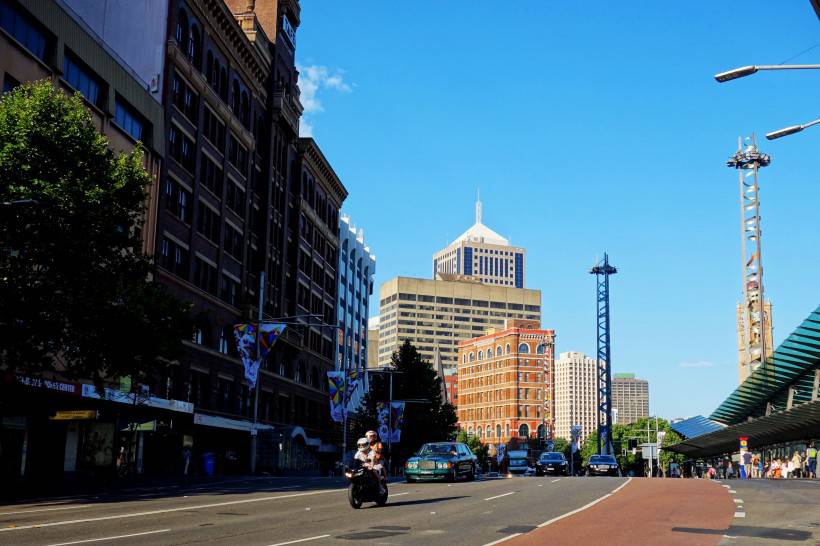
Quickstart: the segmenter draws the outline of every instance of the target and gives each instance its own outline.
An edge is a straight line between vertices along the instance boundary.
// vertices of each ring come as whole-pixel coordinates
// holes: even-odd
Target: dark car
[[[560,475],[567,475],[568,463],[563,453],[557,452],[544,452],[536,462],[536,476],[542,476],[547,474]]]
[[[466,444],[453,442],[425,443],[416,455],[408,459],[405,465],[405,476],[407,483],[419,480],[441,480],[454,481],[461,477],[471,480],[475,478],[477,458]]]
[[[617,461],[613,455],[592,455],[587,462],[585,474],[588,476],[604,475],[613,476],[620,476],[620,470]]]

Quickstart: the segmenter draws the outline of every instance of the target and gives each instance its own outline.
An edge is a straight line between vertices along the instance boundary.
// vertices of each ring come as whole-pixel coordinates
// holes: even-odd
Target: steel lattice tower
[[[611,433],[612,427],[611,378],[610,333],[609,276],[617,273],[617,269],[609,264],[606,252],[602,261],[591,268],[590,273],[596,275],[597,317],[597,377],[598,381],[597,400],[598,405],[597,418],[598,423],[597,432],[597,440],[598,454],[613,454],[613,449]]]
[[[740,208],[742,254],[742,282],[744,299],[738,313],[739,348],[741,353],[739,376],[741,382],[760,366],[771,353],[769,346],[771,340],[767,339],[770,317],[767,316],[762,277],[763,273],[761,254],[761,231],[758,174],[759,169],[769,165],[771,161],[770,156],[759,151],[754,136],[745,138],[745,144],[742,138],[738,138],[738,150],[727,162],[727,166],[734,168],[739,172]]]

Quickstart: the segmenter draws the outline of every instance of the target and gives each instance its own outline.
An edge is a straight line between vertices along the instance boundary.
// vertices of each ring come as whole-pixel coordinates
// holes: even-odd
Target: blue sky
[[[612,280],[613,372],[634,372],[650,381],[651,411],[667,418],[709,413],[737,386],[735,306],[741,295],[739,213],[736,174],[724,165],[741,136],[755,131],[774,161],[761,175],[764,286],[774,305],[775,342],[779,343],[818,304],[820,262],[817,221],[820,187],[814,160],[820,147],[820,127],[775,142],[764,141],[764,132],[816,118],[820,71],[770,72],[719,85],[712,74],[746,64],[777,64],[820,42],[820,23],[807,0],[724,2],[569,2],[521,0],[515,2],[415,0],[411,2],[303,0],[297,48],[306,124],[351,194],[344,206],[377,256],[377,285],[397,275],[429,277],[431,254],[472,224],[476,189],[480,186],[486,224],[528,250],[527,287],[542,289],[543,326],[557,330],[557,350],[595,353],[595,280],[586,271],[605,250],[620,271]],[[793,61],[819,63],[820,46]]]

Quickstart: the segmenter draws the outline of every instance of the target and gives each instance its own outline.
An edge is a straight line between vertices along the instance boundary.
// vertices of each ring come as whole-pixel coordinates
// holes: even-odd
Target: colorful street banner
[[[506,454],[506,445],[502,443],[497,445],[496,452],[497,463],[500,465],[503,463],[504,458]]]
[[[234,331],[238,352],[244,367],[245,377],[251,388],[255,387],[261,362],[267,357],[275,342],[287,325],[275,323],[262,323],[257,330],[257,324],[251,323],[234,325]],[[257,335],[259,344],[259,356],[257,356]]]
[[[344,372],[327,371],[330,401],[330,415],[333,421],[340,423],[344,421],[344,393],[345,387]]]
[[[360,409],[363,398],[366,393],[365,376],[361,371],[355,370],[346,372],[338,371],[328,372],[328,380],[330,400],[330,415],[333,420],[340,423],[344,421],[346,414],[356,414]]]
[[[392,402],[392,410],[388,418],[388,404],[383,402],[378,402],[376,406],[379,423],[379,435],[383,441],[388,441],[392,443],[399,443],[401,440],[401,430],[404,420],[405,402]],[[390,419],[390,425],[388,428],[388,419]]]

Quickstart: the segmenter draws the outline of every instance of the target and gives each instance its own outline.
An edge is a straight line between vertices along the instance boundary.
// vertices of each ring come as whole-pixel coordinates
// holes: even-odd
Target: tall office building
[[[617,424],[624,424],[635,423],[639,418],[649,417],[649,384],[647,380],[636,378],[634,373],[615,373],[612,380],[612,408],[617,411]]]
[[[561,352],[555,363],[555,390],[556,436],[569,440],[572,425],[581,425],[581,439],[594,434],[597,428],[597,368],[595,359],[580,352]]]
[[[428,361],[433,362],[436,347],[438,347],[445,368],[455,369],[457,361],[458,342],[482,335],[489,328],[502,328],[507,319],[525,319],[541,322],[541,291],[537,290],[497,286],[489,286],[473,280],[452,281],[397,277],[383,283],[380,288],[379,366],[388,366],[392,354],[404,340],[409,340]]]
[[[367,358],[367,368],[376,368],[378,365],[379,337],[379,316],[378,315],[368,319]]]
[[[510,246],[509,241],[482,223],[482,204],[479,198],[476,204],[475,224],[453,241],[450,245],[434,254],[433,259],[433,277],[449,279],[468,278],[476,280],[484,284],[509,287],[524,288],[525,276],[525,248]]]
[[[505,328],[461,342],[458,354],[458,386],[459,396],[457,410],[460,428],[488,443],[506,443],[512,438],[552,438],[554,409],[553,366],[555,331],[541,329],[538,321],[509,320]]]
[[[369,298],[373,290],[373,278],[375,273],[376,259],[364,241],[363,230],[352,225],[348,215],[342,215],[339,223],[340,257],[339,265],[338,320],[339,328],[335,360],[336,370],[361,370],[367,367],[369,348],[368,330]]]

